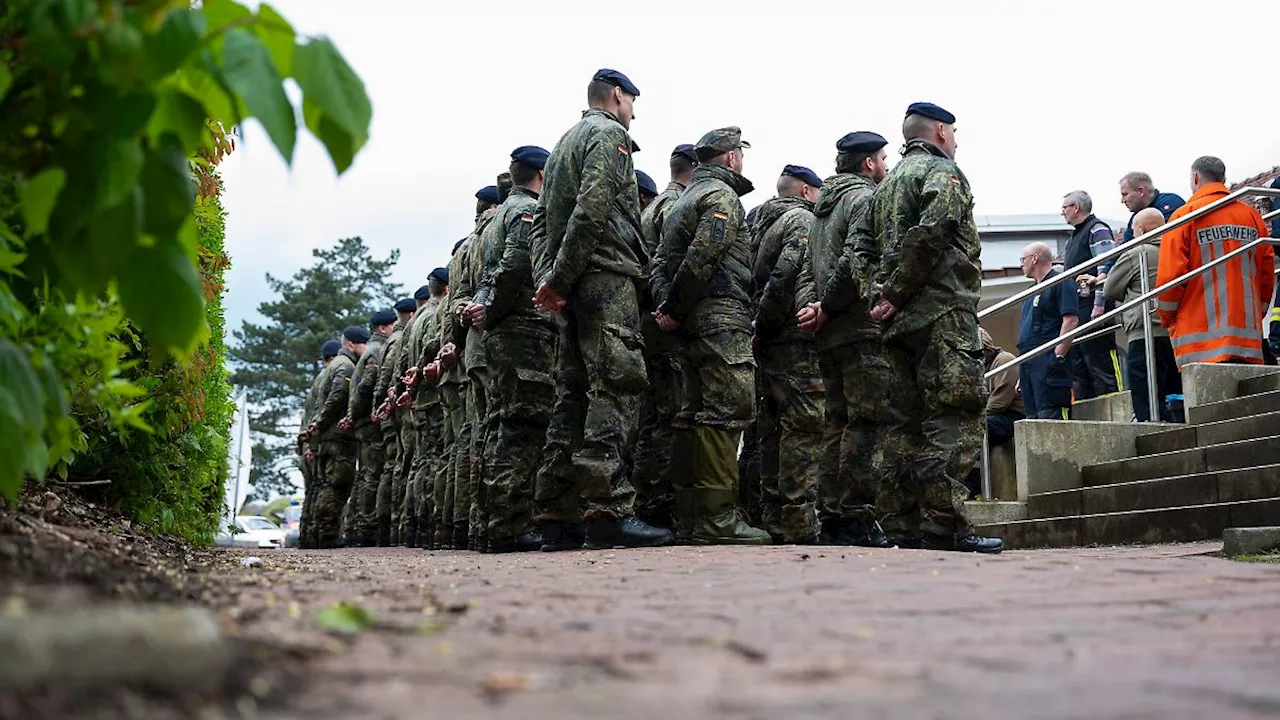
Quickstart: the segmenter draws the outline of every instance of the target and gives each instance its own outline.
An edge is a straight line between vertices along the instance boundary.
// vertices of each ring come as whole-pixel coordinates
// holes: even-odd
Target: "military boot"
[[[813,504],[802,504],[800,505],[785,505],[780,508],[780,525],[782,533],[783,542],[790,544],[805,545],[818,544],[818,525],[816,515],[816,510]]]
[[[691,494],[693,520],[691,542],[696,545],[732,544],[737,545],[771,545],[769,532],[751,526],[744,518],[739,510],[737,489],[738,471],[736,456],[740,433],[700,425],[695,431],[694,476],[693,487],[686,490]]]
[[[695,503],[695,492],[687,489],[677,489],[675,493],[675,524],[676,532],[674,543],[678,545],[687,545],[691,543],[693,528],[696,518],[694,507]]]
[[[580,524],[551,521],[538,523],[538,528],[543,539],[543,543],[540,549],[544,552],[552,552],[582,549],[585,539],[585,528]]]
[[[468,541],[469,529],[467,521],[464,521],[460,523],[456,523],[452,529],[452,539],[451,541],[452,549],[459,550],[463,550],[468,549]]]

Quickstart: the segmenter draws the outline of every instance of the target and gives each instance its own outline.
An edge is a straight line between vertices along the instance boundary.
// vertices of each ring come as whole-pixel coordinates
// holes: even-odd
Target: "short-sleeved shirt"
[[[1063,316],[1078,316],[1079,304],[1075,284],[1071,282],[1063,282],[1025,299],[1022,306],[1021,321],[1018,343],[1019,351],[1024,353],[1059,337]],[[1042,283],[1060,274],[1059,270],[1051,270]]]

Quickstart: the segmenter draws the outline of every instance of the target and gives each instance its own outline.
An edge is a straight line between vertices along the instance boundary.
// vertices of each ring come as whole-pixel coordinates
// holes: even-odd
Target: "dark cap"
[[[750,148],[750,143],[741,140],[741,129],[735,125],[710,131],[700,138],[696,145],[696,152],[700,161],[708,160],[730,151],[740,148]]]
[[[456,254],[460,247],[466,242],[467,238],[464,237],[455,243],[451,252],[451,255]]]
[[[395,303],[394,308],[398,313],[409,313],[414,312],[417,308],[417,304],[414,298],[402,298]]]
[[[691,144],[680,144],[672,151],[671,156],[674,157],[678,155],[686,158],[693,163],[698,163],[698,158],[695,146]]]
[[[435,279],[445,284],[449,284],[449,270],[445,267],[437,267],[430,272],[428,276],[429,279]]]
[[[493,205],[500,204],[499,192],[497,186],[486,186],[477,192],[475,196],[477,200]]]
[[[347,326],[342,333],[343,337],[349,341],[356,344],[364,344],[369,342],[371,336],[369,331],[364,328],[356,326]]]
[[[781,175],[797,178],[808,185],[817,188],[822,187],[823,183],[821,179],[810,169],[804,166],[792,165],[785,165]]]
[[[396,323],[397,317],[392,309],[382,309],[373,313],[370,317],[370,326],[375,327],[389,325]]]
[[[636,98],[640,97],[640,92],[636,86],[622,73],[615,70],[605,68],[597,71],[591,80],[608,83],[617,87]]]
[[[638,188],[640,192],[655,196],[659,194],[656,184],[652,178],[641,170],[635,170]]]
[[[874,153],[886,146],[888,142],[885,138],[876,133],[867,131],[859,131],[846,134],[836,144],[837,150],[842,153],[852,153],[869,154]]]
[[[948,124],[955,124],[956,120],[955,116],[946,110],[934,104],[933,103],[912,103],[907,109],[906,116],[919,115]]]
[[[431,296],[430,291],[430,285],[423,285],[416,290],[413,296],[415,300],[425,301],[429,300]]]
[[[515,149],[511,154],[512,161],[541,170],[544,168],[549,155],[549,151],[537,146],[522,146]]]
[[[336,340],[327,340],[321,346],[320,351],[323,358],[327,359],[335,357],[341,351],[341,343]]]

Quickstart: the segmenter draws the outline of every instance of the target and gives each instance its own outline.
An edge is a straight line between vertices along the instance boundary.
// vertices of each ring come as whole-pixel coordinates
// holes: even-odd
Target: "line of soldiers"
[[[976,311],[982,279],[969,183],[955,163],[954,116],[934,104],[914,103],[905,114],[903,161],[888,170],[882,135],[855,131],[837,141],[836,174],[824,180],[802,166],[786,166],[774,197],[747,215],[740,199],[754,188],[742,174],[745,143],[737,126],[717,129],[670,154],[671,184],[662,192],[634,166],[630,125],[639,91],[624,74],[605,68],[588,85],[588,109],[550,152],[532,145],[516,148],[499,183],[479,191],[475,228],[416,296],[370,318],[371,331],[347,327],[337,354],[318,377],[307,402],[299,443],[308,484],[301,539],[304,547],[386,544],[501,552],[695,544],[811,543],[1000,552],[1001,540],[977,536],[963,514],[964,479],[979,460],[985,394]]]

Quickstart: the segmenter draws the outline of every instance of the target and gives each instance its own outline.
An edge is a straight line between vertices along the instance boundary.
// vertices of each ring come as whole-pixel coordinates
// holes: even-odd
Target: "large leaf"
[[[367,140],[372,116],[372,108],[364,85],[332,43],[327,38],[316,38],[296,48],[294,76],[304,95],[304,99],[312,103],[339,129],[351,137],[354,146],[358,148]]]
[[[174,137],[166,134],[158,148],[148,151],[140,179],[145,195],[144,232],[162,238],[172,238],[186,221],[194,205],[195,191],[185,155]]]
[[[157,144],[165,133],[172,133],[179,141],[185,154],[192,155],[204,145],[206,137],[204,132],[207,116],[205,108],[192,96],[174,87],[163,88],[158,94],[156,107],[147,127],[147,133],[153,144]]]
[[[158,31],[154,34],[147,37],[145,46],[144,73],[151,80],[157,80],[177,69],[198,47],[205,30],[205,19],[203,14],[195,9],[183,7],[170,10]]]
[[[0,101],[2,101],[5,95],[12,84],[13,77],[11,72],[5,63],[0,63]]]
[[[313,103],[304,99],[304,119],[307,127],[325,146],[338,174],[342,174],[352,163],[355,155],[360,148],[351,136],[340,128],[321,110]]]
[[[254,32],[268,50],[281,77],[290,77],[293,71],[296,36],[294,28],[270,5],[263,3],[258,10],[258,21],[254,26]]]
[[[25,352],[8,339],[0,338],[0,393],[5,401],[0,404],[11,408],[13,412],[13,419],[24,427],[37,434],[44,430],[44,395],[39,378],[31,365]]]
[[[223,53],[223,71],[226,82],[243,101],[249,113],[261,122],[274,144],[284,157],[287,163],[291,163],[297,132],[294,110],[282,87],[282,80],[268,51],[259,39],[249,31],[237,29],[227,33]]]
[[[22,201],[22,212],[28,236],[45,232],[48,228],[49,218],[59,195],[66,182],[66,174],[63,169],[55,167],[44,171],[28,182],[23,192]]]
[[[243,22],[249,20],[253,14],[246,8],[238,3],[227,0],[203,0],[202,9],[209,32],[216,31],[234,22]]]
[[[99,209],[117,205],[131,193],[144,165],[144,153],[134,140],[108,140],[102,149],[103,157],[103,167],[98,177],[99,187],[96,195]]]
[[[202,286],[191,261],[175,241],[158,241],[152,246],[139,248],[129,264],[121,270],[118,280],[118,292],[129,318],[143,330],[151,347],[153,357],[171,352],[183,356],[192,349],[203,333],[205,319]]]

